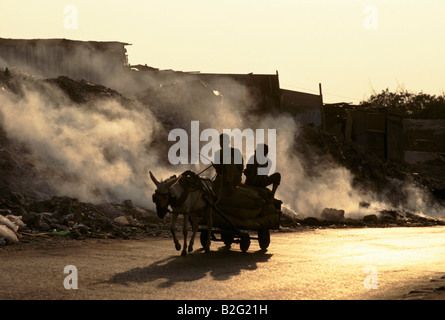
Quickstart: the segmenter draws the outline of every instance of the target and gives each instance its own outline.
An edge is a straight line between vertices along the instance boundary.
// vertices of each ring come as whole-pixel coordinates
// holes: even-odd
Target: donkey
[[[207,242],[205,246],[205,253],[210,251],[212,220],[212,207],[208,202],[209,199],[204,198],[209,195],[205,190],[211,190],[211,181],[202,179],[195,175],[203,184],[200,188],[193,188],[184,187],[183,180],[187,178],[181,174],[179,177],[173,176],[163,181],[158,181],[150,171],[148,172],[157,189],[153,195],[153,201],[156,205],[157,216],[162,219],[169,211],[168,206],[172,207],[172,223],[170,229],[175,245],[176,250],[181,250],[181,245],[178,240],[175,233],[175,226],[178,215],[182,213],[184,217],[183,226],[184,241],[183,248],[181,255],[186,257],[187,253],[187,222],[191,217],[192,231],[192,236],[188,246],[188,252],[192,252],[195,238],[199,223],[197,218],[204,214],[206,218],[208,231],[207,234]]]

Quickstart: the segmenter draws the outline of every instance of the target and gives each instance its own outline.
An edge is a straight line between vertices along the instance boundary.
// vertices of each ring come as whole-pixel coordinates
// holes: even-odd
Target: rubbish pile
[[[130,100],[126,98],[121,94],[114,90],[98,84],[92,83],[83,79],[79,80],[74,80],[65,76],[58,76],[60,77],[45,80],[46,82],[54,85],[59,88],[69,97],[72,102],[79,104],[91,103],[98,100],[106,98],[112,98],[118,101],[122,104],[131,104]]]
[[[53,199],[28,202],[24,201],[21,205],[8,203],[4,198],[0,203],[0,245],[18,243],[21,237],[58,236],[63,236],[76,239],[93,238],[108,238],[135,239],[147,236],[161,236],[169,234],[169,228],[168,219],[164,221],[158,218],[155,212],[134,206],[130,200],[126,200],[119,204],[111,203],[94,204],[81,202],[75,198],[63,197],[53,197]]]
[[[82,202],[75,198],[60,195],[61,190],[53,190],[47,183],[45,172],[38,172],[32,154],[24,143],[19,143],[9,138],[4,129],[4,120],[0,114],[0,244],[15,243],[25,236],[33,238],[43,236],[68,237],[78,239],[90,237],[131,239],[146,236],[169,235],[170,222],[169,218],[160,220],[154,211],[137,207],[129,200],[118,203],[107,203],[95,204]],[[179,82],[148,89],[136,96],[137,104],[111,89],[82,80],[74,80],[64,77],[46,80],[37,80],[29,76],[15,72],[0,72],[0,94],[13,95],[19,102],[27,83],[30,87],[48,90],[48,83],[60,88],[74,105],[83,108],[88,112],[97,100],[105,98],[115,99],[124,106],[132,109],[141,108],[148,108],[162,125],[154,130],[152,144],[145,146],[150,153],[167,155],[165,140],[157,139],[158,135],[164,137],[169,128],[176,128],[181,123],[187,123],[194,119],[214,119],[216,111],[221,109],[223,95],[200,81]],[[333,161],[351,171],[354,178],[353,187],[377,193],[385,190],[386,199],[394,208],[403,207],[403,202],[408,200],[394,180],[414,182],[427,191],[431,184],[424,180],[420,174],[416,176],[407,166],[383,161],[354,143],[347,144],[337,140],[333,135],[301,123],[294,152],[299,154],[299,159],[304,159],[303,169],[308,176],[316,176],[323,161]],[[314,226],[318,227],[331,226],[421,226],[442,224],[443,221],[420,217],[411,213],[395,211],[379,211],[357,219],[346,218],[342,208],[327,208],[317,217],[296,217],[286,213],[286,209],[282,207],[281,224],[291,226]]]
[[[24,229],[26,226],[21,219],[22,217],[9,214],[5,216],[0,214],[0,245],[9,244],[13,244],[18,243],[18,229]],[[4,213],[3,209],[0,213]]]
[[[407,164],[385,161],[378,156],[359,145],[353,142],[347,143],[339,140],[332,134],[325,132],[305,123],[300,123],[300,133],[296,138],[296,152],[302,155],[299,158],[304,160],[304,168],[306,173],[310,176],[317,176],[319,168],[323,166],[323,161],[337,164],[339,166],[346,168],[353,174],[352,187],[382,196],[380,200],[392,205],[394,207],[403,207],[406,202],[410,200],[409,195],[401,190],[401,185],[407,184],[415,186],[424,191],[424,195],[429,197],[430,204],[442,206],[441,199],[435,196],[434,191],[434,186],[431,182],[431,176],[423,171],[420,175],[418,170]]]
[[[445,226],[445,220],[440,218],[426,217],[416,214],[399,210],[383,210],[377,211],[373,214],[364,215],[363,217],[351,218],[346,218],[344,215],[344,210],[339,210],[331,208],[325,208],[319,218],[311,217],[296,216],[286,208],[284,206],[280,221],[281,226],[293,228],[298,227],[325,228],[335,228],[376,227],[380,228],[391,227],[416,227],[441,226]]]

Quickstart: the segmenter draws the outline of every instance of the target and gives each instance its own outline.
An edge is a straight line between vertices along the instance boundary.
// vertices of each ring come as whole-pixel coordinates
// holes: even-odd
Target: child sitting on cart
[[[262,188],[266,188],[267,186],[272,185],[272,195],[274,196],[281,181],[281,177],[280,173],[276,172],[271,175],[258,175],[258,168],[267,168],[270,160],[267,156],[268,152],[268,144],[258,144],[254,155],[248,160],[244,174],[246,178],[245,184],[249,186]],[[262,164],[258,163],[258,154],[261,154],[263,159],[268,160]]]

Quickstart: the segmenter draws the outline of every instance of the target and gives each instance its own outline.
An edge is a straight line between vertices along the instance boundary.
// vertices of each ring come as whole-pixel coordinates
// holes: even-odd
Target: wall
[[[52,78],[62,75],[77,79],[82,79],[101,84],[105,83],[104,74],[109,74],[118,75],[123,71],[123,67],[128,64],[125,46],[129,44],[118,42],[77,41],[64,39],[34,39],[30,40],[12,39],[6,39],[0,38],[0,68],[10,68],[15,67],[29,74],[46,78]]]
[[[312,124],[320,129],[322,126],[322,116],[321,109],[323,104],[321,95],[317,95],[294,91],[283,89],[281,89],[282,111],[290,114],[296,118],[307,123]]]
[[[405,151],[405,161],[412,164],[426,162],[433,162],[433,163],[445,165],[445,120],[441,119],[405,119],[403,122],[405,133],[405,139],[404,143]]]

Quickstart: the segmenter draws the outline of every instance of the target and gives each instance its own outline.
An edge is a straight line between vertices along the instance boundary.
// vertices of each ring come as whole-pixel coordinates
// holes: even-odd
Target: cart
[[[231,215],[226,214],[220,209],[214,205],[212,206],[214,214],[213,215],[213,219],[216,223],[213,224],[211,232],[211,241],[223,242],[228,248],[234,243],[239,244],[242,252],[247,252],[250,246],[252,240],[257,240],[262,251],[266,251],[270,243],[270,230],[275,230],[279,229],[281,212],[280,207],[282,203],[278,199],[274,206],[276,212],[268,215],[246,220],[238,219]],[[204,226],[205,220],[199,221],[203,226],[198,229],[200,232],[200,241],[202,246],[205,247],[208,235],[208,228]],[[251,236],[251,233],[256,234],[256,236]]]

